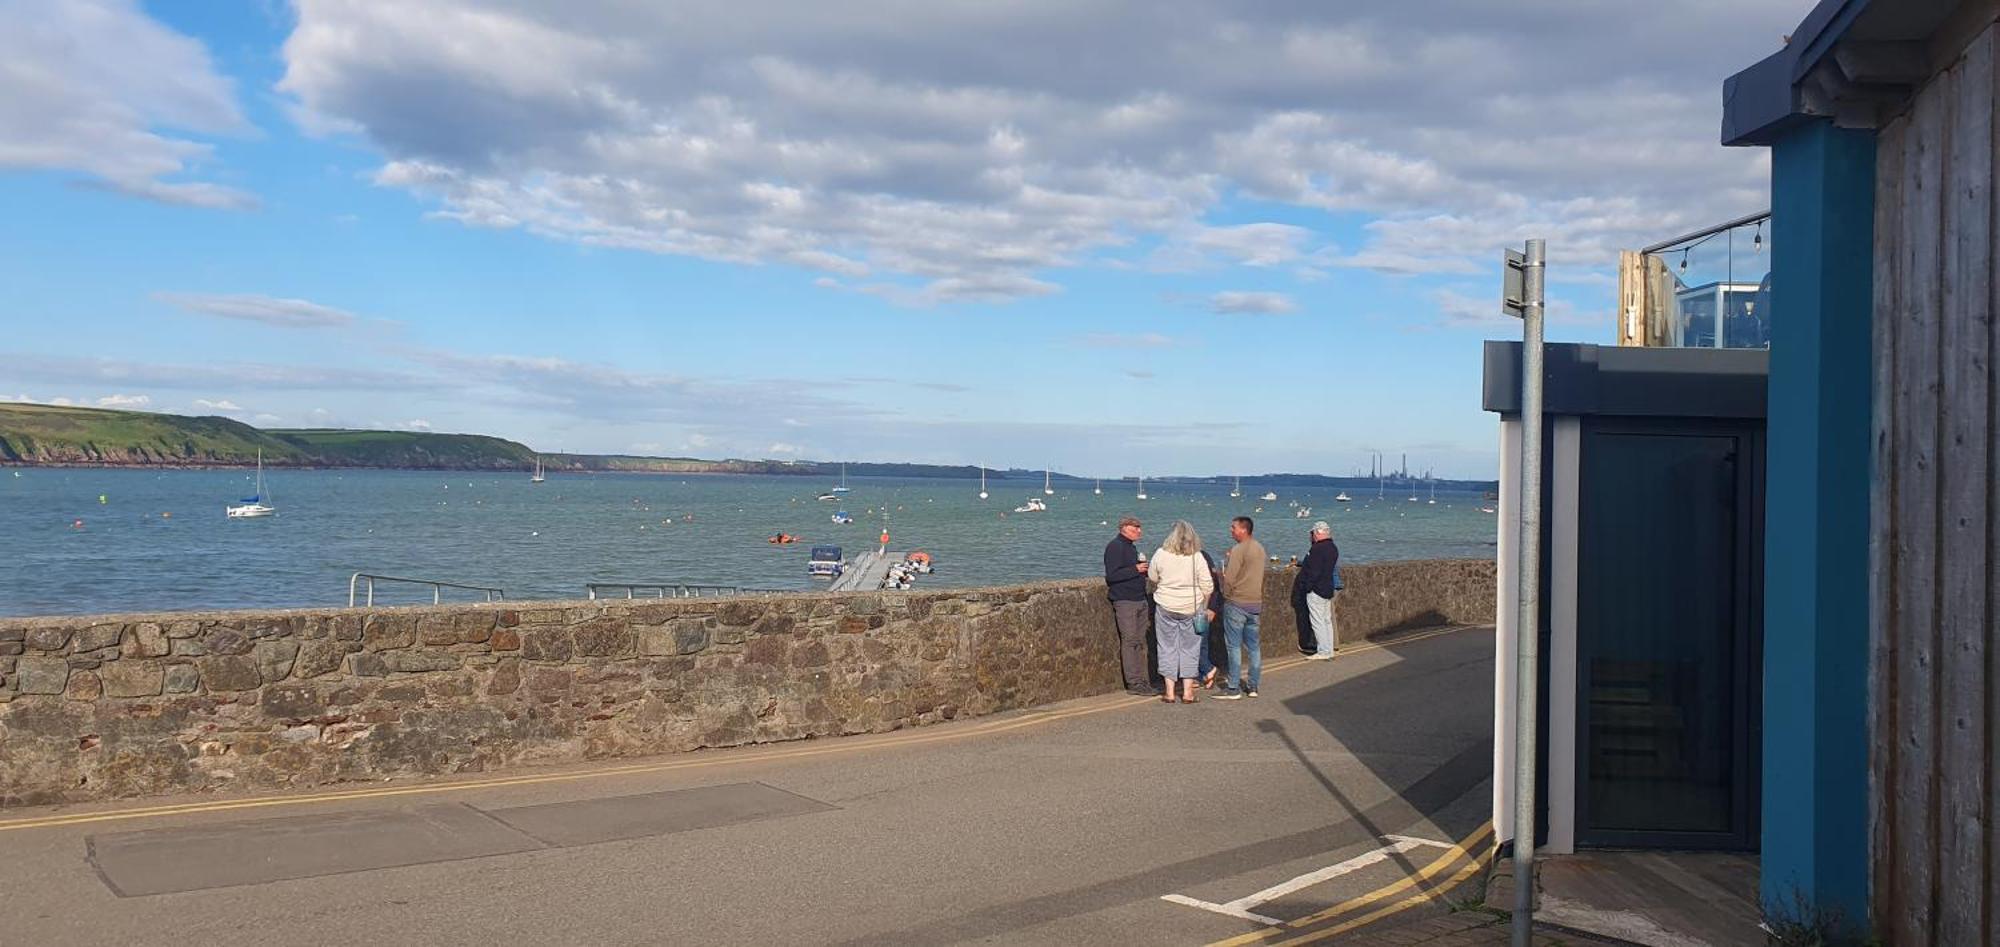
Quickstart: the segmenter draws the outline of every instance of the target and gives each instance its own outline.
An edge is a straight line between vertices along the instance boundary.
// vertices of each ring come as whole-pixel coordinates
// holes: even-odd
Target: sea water
[[[1260,541],[1276,556],[1304,555],[1311,520],[1331,521],[1345,562],[1495,555],[1496,518],[1478,493],[1439,492],[1436,499],[1349,488],[1353,503],[1335,503],[1336,487],[1299,490],[1244,480],[1242,498],[1229,498],[1230,485],[1147,481],[1148,501],[1136,501],[1134,482],[1106,482],[1100,497],[1089,482],[1059,482],[1045,512],[1013,513],[1028,496],[1042,497],[1040,477],[990,481],[988,500],[979,500],[976,480],[856,477],[837,503],[814,499],[832,484],[808,477],[550,473],[542,484],[524,474],[340,470],[266,470],[268,501],[280,511],[267,519],[227,519],[223,509],[252,491],[249,471],[31,468],[0,473],[0,615],[346,605],[351,574],[361,572],[499,587],[508,600],[581,598],[589,582],[681,583],[803,590],[816,587],[805,571],[811,544],[839,543],[851,559],[889,532],[892,552],[929,551],[938,567],[918,588],[991,585],[1100,575],[1102,550],[1123,514],[1144,520],[1148,553],[1177,518],[1190,521],[1212,551],[1227,549],[1230,517],[1253,516]],[[429,602],[430,589],[381,584],[376,603]],[[800,537],[794,546],[767,543],[779,531]],[[479,600],[482,595],[445,590],[446,601]],[[829,522],[843,508],[856,519],[850,526]],[[1296,519],[1292,502],[1313,508],[1311,519]],[[1256,499],[1270,489],[1278,501]]]

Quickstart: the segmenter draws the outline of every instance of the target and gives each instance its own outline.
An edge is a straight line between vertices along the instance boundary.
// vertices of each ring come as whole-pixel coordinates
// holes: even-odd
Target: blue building
[[[2000,637],[2000,333],[1995,332],[2000,133],[2000,0],[1823,0],[1772,55],[1726,80],[1722,142],[1771,149],[1772,208],[1662,245],[1621,262],[1620,340],[1643,348],[1551,347],[1546,378],[1541,629],[1514,628],[1515,539],[1502,528],[1494,811],[1499,838],[1515,838],[1510,793],[1514,641],[1533,632],[1542,644],[1537,846],[1553,855],[1592,847],[1731,850],[1757,867],[1758,913],[1772,927],[1899,945],[2000,943]],[[1513,483],[1519,446],[1518,349],[1489,343],[1485,405],[1502,416],[1502,480]],[[1752,226],[1716,277],[1688,264],[1716,233]],[[1503,488],[1503,524],[1514,494]]]
[[[1993,828],[2000,711],[1994,617],[2000,574],[2000,501],[1994,486],[2000,451],[2000,391],[1995,378],[1995,159],[2000,5],[1988,0],[1824,0],[1805,17],[1781,50],[1730,78],[1724,86],[1723,143],[1771,149],[1773,196],[1763,703],[1762,895],[1767,916],[1848,926],[1897,945],[2000,943],[2000,837]]]

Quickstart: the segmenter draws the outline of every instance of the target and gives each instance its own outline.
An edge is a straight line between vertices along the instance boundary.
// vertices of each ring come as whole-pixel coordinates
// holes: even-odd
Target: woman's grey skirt
[[[1156,605],[1155,630],[1157,645],[1159,675],[1168,680],[1197,678],[1198,674],[1199,653],[1203,642],[1195,629],[1195,616],[1178,614]]]

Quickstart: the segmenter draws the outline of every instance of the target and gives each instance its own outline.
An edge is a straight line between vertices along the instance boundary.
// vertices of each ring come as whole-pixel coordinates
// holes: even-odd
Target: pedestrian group
[[[1214,689],[1217,700],[1257,698],[1262,669],[1260,627],[1267,552],[1254,537],[1254,520],[1236,516],[1229,525],[1233,544],[1219,565],[1205,550],[1193,525],[1177,520],[1150,558],[1138,548],[1144,530],[1138,518],[1126,516],[1104,551],[1105,578],[1118,633],[1122,674],[1128,693],[1160,697],[1165,703],[1196,703],[1198,688]],[[1300,651],[1310,660],[1332,659],[1336,635],[1333,603],[1342,585],[1338,566],[1339,552],[1327,521],[1312,523],[1309,549],[1294,578],[1291,594]],[[1221,635],[1212,633],[1219,619]],[[1149,668],[1149,644],[1154,660]]]

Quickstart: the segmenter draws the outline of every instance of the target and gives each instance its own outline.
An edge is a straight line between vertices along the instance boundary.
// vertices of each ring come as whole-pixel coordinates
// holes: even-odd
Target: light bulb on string
[[[1683,256],[1679,268],[1680,272],[1685,273],[1688,269],[1688,249],[1683,249]]]
[[[1753,238],[1753,248],[1754,252],[1761,252],[1762,244],[1761,227],[1762,225],[1760,221],[1756,227],[1755,234]]]

